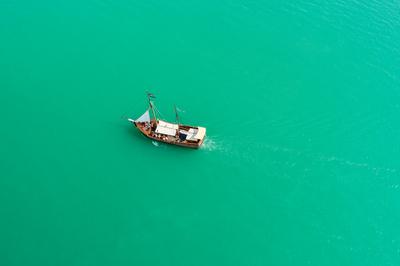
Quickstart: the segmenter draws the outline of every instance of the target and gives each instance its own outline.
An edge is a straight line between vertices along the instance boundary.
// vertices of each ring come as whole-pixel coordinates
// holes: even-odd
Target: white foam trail
[[[209,137],[209,135],[204,141],[204,142],[201,147],[202,150],[209,151],[222,151],[223,149],[221,143],[217,142],[213,137]]]
[[[365,162],[357,162],[331,155],[326,155],[301,151],[284,147],[282,147],[271,145],[265,144],[261,146],[271,151],[275,152],[288,153],[296,156],[303,157],[307,157],[315,161],[326,163],[333,163],[349,167],[365,169],[372,172],[377,173],[381,172],[386,173],[394,174],[400,171],[398,170],[400,169],[381,166],[372,165]]]
[[[212,151],[216,149],[216,142],[213,140],[209,138],[206,138],[204,141],[203,145],[201,147],[203,150]]]

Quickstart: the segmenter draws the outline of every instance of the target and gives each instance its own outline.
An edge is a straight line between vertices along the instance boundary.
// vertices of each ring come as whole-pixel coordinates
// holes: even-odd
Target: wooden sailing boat
[[[149,107],[144,114],[137,119],[128,119],[128,121],[132,122],[140,131],[143,134],[147,137],[154,140],[180,146],[191,148],[199,148],[202,144],[206,135],[206,128],[197,126],[180,125],[178,112],[176,106],[174,107],[177,123],[172,123],[164,121],[158,118],[159,113],[152,100],[156,97],[152,93],[147,93]],[[151,112],[153,117],[151,117],[150,112]]]

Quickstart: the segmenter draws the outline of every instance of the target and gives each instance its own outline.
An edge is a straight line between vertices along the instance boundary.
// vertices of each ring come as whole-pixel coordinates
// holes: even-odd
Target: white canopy
[[[175,136],[176,134],[176,129],[165,127],[159,125],[158,124],[155,132],[161,134],[172,136]]]
[[[159,120],[157,126],[155,133],[163,134],[171,136],[175,136],[176,134],[176,132],[179,127],[177,124],[174,124],[166,122],[162,120]]]
[[[187,135],[186,139],[189,140],[191,140],[195,141],[196,139],[194,137],[197,132],[197,129],[191,128],[190,128],[188,132],[187,130]]]
[[[163,127],[169,128],[177,130],[180,127],[176,124],[171,123],[161,120],[158,121],[158,126]]]

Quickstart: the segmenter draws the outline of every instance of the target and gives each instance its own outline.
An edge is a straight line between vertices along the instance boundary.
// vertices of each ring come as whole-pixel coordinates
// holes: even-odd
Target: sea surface
[[[280,1],[246,0],[198,1],[178,0],[114,1],[108,0],[30,1],[1,0],[0,8],[0,266],[60,266],[97,265],[180,266],[243,265],[300,266],[307,265],[400,266],[400,2],[385,0]],[[179,106],[182,123],[207,126],[207,139],[201,150],[191,150],[152,142],[141,135],[125,118],[138,118],[147,109],[146,90],[157,95],[155,103],[165,119],[174,121],[173,104]]]

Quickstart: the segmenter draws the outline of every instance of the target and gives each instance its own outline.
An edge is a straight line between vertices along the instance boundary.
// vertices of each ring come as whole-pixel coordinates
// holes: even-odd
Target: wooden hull
[[[188,148],[197,149],[203,144],[204,139],[197,141],[197,142],[185,140],[183,141],[178,138],[179,137],[165,136],[160,136],[160,134],[155,134],[152,128],[155,124],[155,120],[151,120],[151,126],[147,128],[145,123],[137,123],[135,122],[133,123],[140,132],[145,136],[153,140],[169,144]],[[186,127],[190,127],[188,126],[183,126]]]

